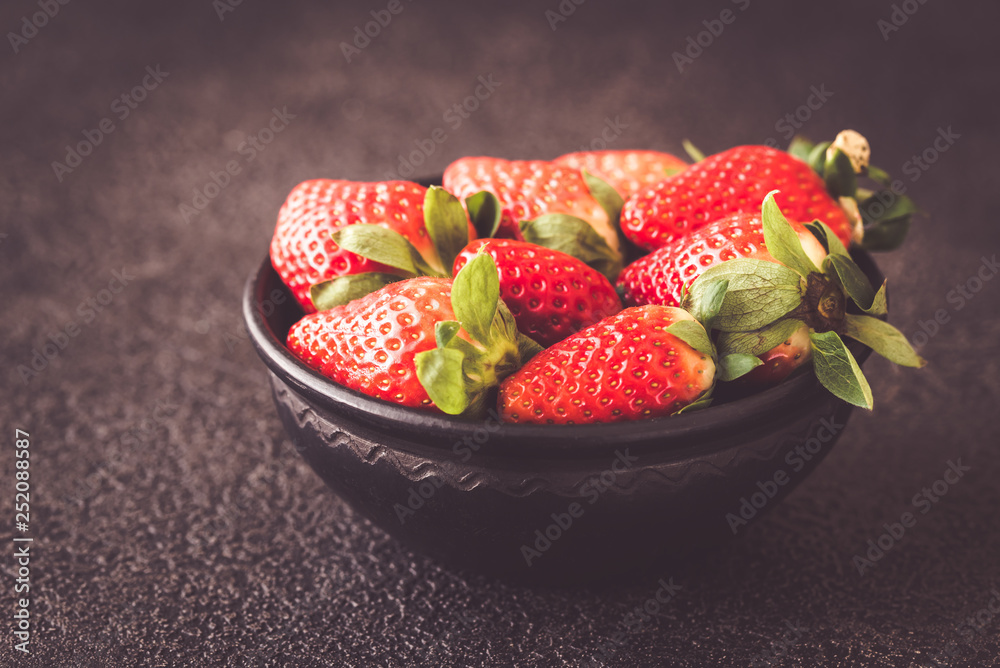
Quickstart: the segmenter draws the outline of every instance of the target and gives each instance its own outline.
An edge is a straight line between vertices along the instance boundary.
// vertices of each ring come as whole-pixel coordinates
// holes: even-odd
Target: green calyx
[[[808,164],[823,180],[831,197],[838,200],[855,226],[855,240],[868,251],[887,251],[897,249],[905,239],[913,215],[921,212],[915,203],[903,193],[903,184],[878,167],[868,164],[868,149],[866,140],[854,131],[844,131],[832,142],[813,143],[801,136],[794,137],[788,149],[790,154]],[[873,187],[862,187],[858,179],[868,179]]]
[[[309,292],[316,310],[323,311],[359,298],[395,281],[420,276],[449,277],[456,257],[469,242],[468,218],[459,200],[441,187],[431,185],[426,192],[423,209],[425,227],[434,249],[432,257],[424,257],[408,239],[398,232],[377,224],[362,224],[346,226],[333,233],[331,238],[343,249],[392,269],[396,273],[372,272],[343,276],[313,285]]]
[[[796,233],[775,203],[773,190],[762,203],[763,232],[766,248],[780,264],[758,260],[736,259],[711,267],[694,281],[685,295],[683,306],[693,313],[715,313],[707,322],[707,327],[718,332],[715,343],[720,361],[732,355],[757,356],[778,345],[803,325],[809,326],[815,371],[820,382],[835,395],[847,402],[870,409],[873,405],[871,390],[855,359],[843,341],[842,336],[853,338],[895,363],[918,368],[925,364],[898,330],[883,320],[886,313],[885,283],[876,291],[834,234],[824,223],[817,221],[806,226],[829,253],[819,268],[808,258]],[[720,281],[728,281],[720,302],[718,286]],[[727,380],[727,363],[722,363],[722,380]],[[742,360],[737,357],[731,361],[739,371]]]
[[[493,258],[481,252],[464,266],[453,281],[451,303],[456,320],[438,322],[435,327],[436,348],[416,354],[415,360],[418,379],[436,406],[447,414],[475,418],[483,413],[490,390],[498,385],[502,379],[522,366],[526,359],[538,351],[540,346],[518,332],[513,316],[499,297],[499,279]]]
[[[554,250],[560,251],[577,258],[606,276],[613,283],[623,267],[623,257],[621,253],[611,248],[603,237],[585,220],[566,214],[555,213],[541,215],[536,218],[518,223],[525,241]]]

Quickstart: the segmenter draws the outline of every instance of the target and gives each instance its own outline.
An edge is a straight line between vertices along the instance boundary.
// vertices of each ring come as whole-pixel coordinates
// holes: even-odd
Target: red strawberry
[[[330,235],[343,227],[359,224],[376,224],[399,233],[409,240],[429,265],[441,270],[441,263],[426,230],[423,207],[427,189],[415,183],[400,181],[370,183],[323,179],[302,182],[292,190],[280,211],[270,249],[272,264],[307,313],[315,311],[308,292],[312,285],[341,276],[370,272],[401,274],[398,270],[366,259],[340,248]],[[474,231],[470,223],[469,229],[474,238]]]
[[[670,306],[681,306],[685,290],[708,268],[731,259],[748,258],[777,262],[766,249],[760,212],[734,214],[703,227],[678,240],[639,259],[627,266],[620,275],[618,285],[626,305],[660,304]],[[807,327],[793,336],[787,342],[759,356],[765,364],[752,370],[745,378],[746,383],[764,385],[776,384],[799,366],[809,360],[810,347]],[[818,267],[827,253],[813,235],[801,223],[791,223],[806,253]]]
[[[756,212],[732,214],[705,226],[631,263],[621,272],[617,284],[626,306],[653,304],[681,306],[684,290],[709,267],[735,258],[751,258],[777,262],[765,248],[760,208]],[[801,223],[792,223],[807,254],[818,265],[826,253],[822,246]]]
[[[519,221],[533,219],[544,214],[567,214],[588,222],[614,252],[619,250],[619,241],[615,224],[602,206],[591,194],[580,170],[546,161],[512,161],[488,157],[466,157],[451,163],[443,174],[443,187],[462,200],[484,190],[492,193],[499,200],[502,210],[499,236],[522,238],[517,227]]]
[[[291,352],[309,366],[342,385],[365,394],[402,405],[463,415],[480,410],[487,391],[520,365],[521,353],[514,319],[498,297],[496,269],[490,257],[482,255],[453,280],[439,277],[417,277],[393,283],[358,299],[322,312],[307,315],[291,328],[286,341]],[[485,293],[474,293],[484,285]]]
[[[482,239],[471,242],[456,259],[453,271],[457,274],[466,263],[482,251],[494,258],[499,274],[500,296],[515,318],[520,331],[544,346],[552,345],[577,331],[621,310],[621,302],[614,288],[605,276],[570,255],[525,242],[505,239]]]
[[[625,202],[621,217],[622,230],[629,239],[643,248],[654,249],[662,247],[724,216],[735,213],[759,213],[762,201],[769,190],[781,190],[776,200],[788,219],[804,223],[819,219],[831,228],[844,245],[850,244],[853,226],[842,208],[828,193],[824,181],[804,162],[783,151],[763,146],[740,146],[706,158],[686,170],[634,195]]]
[[[666,329],[676,322],[694,319],[685,311],[678,308],[650,305],[626,309],[587,328],[540,353],[501,384],[498,409],[505,420],[514,422],[567,423],[611,422],[669,415],[696,401],[712,388],[716,370],[712,356],[696,350]]]
[[[645,150],[602,150],[570,153],[556,158],[553,162],[586,171],[600,178],[616,189],[623,198],[627,198],[647,187],[658,183],[667,177],[685,169],[688,165],[683,160],[669,153]]]

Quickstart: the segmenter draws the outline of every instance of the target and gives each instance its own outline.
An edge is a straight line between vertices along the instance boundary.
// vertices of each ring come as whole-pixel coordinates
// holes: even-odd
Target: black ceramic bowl
[[[278,413],[297,450],[326,483],[355,509],[404,543],[455,566],[523,580],[553,583],[586,582],[639,572],[669,560],[684,559],[744,531],[806,477],[839,439],[852,409],[822,388],[811,371],[802,373],[769,390],[685,415],[626,423],[556,426],[501,424],[495,419],[469,422],[383,402],[342,387],[307,367],[289,353],[284,344],[288,330],[303,314],[267,258],[246,284],[243,311],[250,337],[269,371]],[[868,254],[859,251],[854,257],[876,286],[883,280]],[[854,352],[861,363],[871,350],[858,346]]]

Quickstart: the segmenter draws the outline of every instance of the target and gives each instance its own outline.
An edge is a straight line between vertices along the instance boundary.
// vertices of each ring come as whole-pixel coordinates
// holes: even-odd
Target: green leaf
[[[834,199],[841,197],[855,197],[857,186],[856,174],[849,158],[841,149],[835,149],[827,154],[824,166],[823,176],[828,191]]]
[[[465,265],[454,279],[452,287],[452,307],[463,328],[476,340],[485,346],[491,342],[491,329],[498,307],[500,293],[498,275],[495,263],[490,255],[480,252]]]
[[[851,404],[872,410],[873,400],[871,389],[855,359],[836,332],[830,331],[823,333],[810,332],[815,372],[821,384],[837,397]]]
[[[621,210],[624,204],[622,196],[611,186],[605,181],[583,169],[582,173],[591,195],[595,198],[607,214],[612,225],[617,228],[620,218]]]
[[[774,258],[803,277],[807,277],[811,273],[815,273],[819,270],[805,252],[797,234],[783,214],[775,201],[775,193],[779,192],[775,190],[767,194],[762,203],[762,222],[765,245],[767,249]]]
[[[864,229],[864,234],[861,246],[868,251],[881,252],[895,250],[901,246],[907,235],[910,225],[910,217],[891,220],[881,220]]]
[[[706,329],[711,329],[712,320],[717,316],[722,306],[730,282],[726,279],[718,279],[707,282],[700,291],[700,301],[696,304],[691,304],[690,312],[698,322],[702,323]]]
[[[526,363],[545,348],[531,338],[518,331],[517,341],[520,360],[522,365]]]
[[[554,250],[563,252],[577,258],[606,276],[613,283],[622,267],[622,255],[611,248],[600,234],[588,223],[582,219],[564,214],[544,214],[534,219],[520,222],[520,229],[526,241]]]
[[[890,175],[883,170],[873,165],[869,164],[866,173],[867,177],[884,186],[889,186],[892,180]]]
[[[721,332],[717,341],[717,347],[721,356],[733,353],[755,355],[762,355],[785,341],[805,324],[798,319],[784,318],[759,329],[747,332]]]
[[[877,291],[870,307],[861,309],[867,314],[876,317],[886,315],[888,311],[887,306],[886,285],[886,281],[883,282],[878,291]]]
[[[481,191],[465,199],[469,214],[479,238],[492,238],[499,227],[502,219],[502,207],[495,195],[488,191]]]
[[[722,305],[712,323],[712,327],[721,331],[749,331],[761,328],[780,318],[798,306],[802,298],[802,280],[796,272],[780,264],[756,259],[743,258],[729,261],[711,267],[692,283],[690,291],[684,305],[704,303],[704,294],[711,282],[718,279],[727,279],[729,283]]]
[[[831,267],[850,298],[862,309],[872,308],[875,296],[875,292],[867,278],[860,268],[847,256],[836,254],[830,254],[823,261],[823,270],[829,274]]]
[[[438,408],[449,415],[458,415],[464,412],[470,403],[463,367],[465,356],[461,351],[451,348],[437,348],[421,352],[415,356],[417,376],[428,395]]]
[[[452,341],[461,329],[461,324],[456,321],[438,321],[435,325],[435,336],[437,347],[442,348],[447,347]]]
[[[426,192],[424,203],[424,217],[426,229],[441,262],[445,273],[450,274],[456,257],[469,242],[468,221],[465,211],[457,198],[439,186],[430,186]]]
[[[814,171],[821,177],[824,175],[824,169],[826,161],[826,152],[832,143],[829,140],[815,145],[808,155],[807,162]]]
[[[342,248],[373,261],[401,270],[411,277],[419,275],[424,263],[419,253],[408,240],[399,233],[374,224],[358,224],[345,227],[334,233],[331,238]]]
[[[679,339],[697,351],[710,356],[715,356],[715,349],[705,329],[700,323],[695,320],[680,320],[670,325],[665,331]]]
[[[926,361],[917,354],[905,337],[900,331],[885,321],[869,316],[847,314],[845,335],[859,341],[887,359],[899,365],[918,368],[925,365]]]
[[[691,158],[693,162],[699,162],[705,159],[705,154],[696,147],[688,139],[682,139],[682,146]]]
[[[719,379],[726,382],[732,381],[744,375],[763,363],[758,357],[746,354],[733,353],[720,358],[718,363]]]
[[[345,276],[315,284],[310,287],[310,297],[317,311],[324,311],[349,302],[371,293],[391,283],[402,280],[401,276],[377,272],[364,273]]]
[[[864,229],[864,237],[862,245],[865,249],[873,251],[887,251],[896,249],[901,245],[908,232],[912,216],[921,212],[918,206],[907,196],[898,194],[893,191],[883,190],[877,195],[866,200],[865,205],[862,209],[863,218],[867,224]],[[889,193],[893,199],[887,207],[882,204],[879,195],[885,200],[885,193]],[[872,214],[872,209],[880,209],[880,215],[876,216]]]
[[[702,394],[698,399],[677,411],[672,415],[678,415],[692,412],[704,409],[710,406],[714,400],[710,391]]]
[[[804,162],[808,162],[809,155],[814,146],[813,142],[800,135],[795,135],[792,140],[786,152]]]

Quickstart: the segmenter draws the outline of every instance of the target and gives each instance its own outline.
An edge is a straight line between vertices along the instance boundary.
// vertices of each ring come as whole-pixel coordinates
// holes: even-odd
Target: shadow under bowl
[[[825,391],[810,368],[767,390],[688,414],[626,423],[582,425],[530,425],[501,423],[494,413],[482,421],[471,422],[384,402],[340,386],[297,360],[284,345],[288,329],[304,314],[266,258],[244,287],[243,311],[250,338],[269,371],[277,411],[298,452],[330,487],[356,510],[403,543],[453,566],[516,580],[550,584],[593,582],[646,571],[665,562],[681,562],[731,538],[776,505],[817,466],[841,435],[853,408]],[[855,251],[854,258],[876,286],[883,278],[868,253]],[[860,364],[872,351],[851,343]]]

